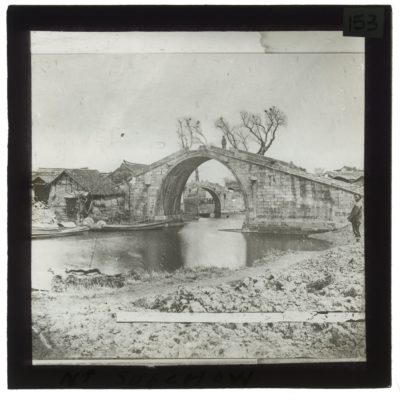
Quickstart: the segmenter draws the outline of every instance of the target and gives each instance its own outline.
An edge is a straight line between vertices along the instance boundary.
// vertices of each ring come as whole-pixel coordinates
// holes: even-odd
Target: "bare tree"
[[[287,122],[287,118],[283,111],[274,106],[264,111],[265,117],[265,122],[263,122],[261,116],[257,114],[253,114],[245,112],[241,112],[241,117],[243,125],[252,134],[252,138],[258,143],[259,147],[257,154],[264,155],[268,150],[270,148],[276,137],[276,132],[280,126],[286,126]]]
[[[179,141],[181,148],[187,150],[191,149],[193,145],[198,144],[203,145],[207,145],[207,140],[202,131],[200,121],[196,121],[189,117],[179,118],[178,120],[177,133]]]
[[[234,148],[249,151],[249,144],[250,140],[258,144],[257,154],[264,155],[269,149],[275,140],[277,131],[282,126],[286,126],[287,120],[285,113],[278,108],[274,106],[264,111],[264,122],[260,115],[243,111],[240,113],[241,119],[241,124],[237,126],[231,127],[225,119],[221,116],[216,122],[216,126],[222,130],[228,141]]]
[[[221,117],[215,122],[215,126],[220,129],[232,147],[236,149],[242,150],[249,151],[249,138],[250,134],[245,132],[240,126],[235,126],[231,127],[227,121],[222,117]]]

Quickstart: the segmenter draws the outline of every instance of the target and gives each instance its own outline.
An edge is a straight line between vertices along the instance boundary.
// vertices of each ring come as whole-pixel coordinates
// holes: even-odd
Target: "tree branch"
[[[180,145],[183,149],[187,150],[191,149],[194,144],[198,144],[207,145],[207,137],[203,134],[200,121],[194,122],[191,117],[186,117],[178,119],[178,123],[177,134],[180,141]]]
[[[241,125],[232,127],[221,117],[216,122],[216,126],[221,129],[230,144],[235,148],[244,148],[247,152],[249,149],[249,140],[251,139],[259,145],[258,154],[264,155],[272,145],[276,138],[276,133],[280,126],[285,126],[287,123],[287,118],[283,111],[274,106],[264,111],[265,117],[265,123],[263,122],[261,117],[259,114],[255,114],[244,111],[240,112],[241,121]],[[249,133],[246,135],[242,128]]]

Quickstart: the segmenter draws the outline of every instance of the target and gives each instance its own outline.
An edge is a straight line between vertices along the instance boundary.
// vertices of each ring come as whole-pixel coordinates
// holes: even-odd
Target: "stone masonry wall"
[[[93,206],[89,216],[93,218],[95,222],[101,220],[111,224],[125,222],[129,217],[126,212],[125,207],[125,200],[124,195],[113,195],[115,196],[97,197],[93,197]]]
[[[294,227],[307,226],[308,229],[320,229],[326,227],[338,227],[347,223],[347,217],[352,207],[354,195],[345,191],[299,177],[272,170],[257,171],[257,181],[254,185],[253,191],[255,210],[255,218],[249,221],[250,227],[255,225],[265,229],[269,226]]]

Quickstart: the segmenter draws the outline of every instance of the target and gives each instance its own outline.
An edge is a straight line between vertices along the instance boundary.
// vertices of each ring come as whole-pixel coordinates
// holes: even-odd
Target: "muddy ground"
[[[341,359],[352,358],[361,359],[365,357],[365,327],[363,322],[331,323],[206,324],[126,323],[116,323],[117,311],[214,312],[242,312],[263,311],[268,312],[293,311],[364,311],[364,247],[362,243],[356,243],[349,228],[343,231],[315,236],[332,242],[332,249],[318,252],[277,253],[265,259],[259,260],[252,266],[234,271],[225,269],[199,268],[171,274],[150,275],[126,279],[123,286],[118,288],[102,287],[85,288],[69,287],[62,291],[32,292],[33,343],[33,358],[37,359],[172,358],[294,358]]]

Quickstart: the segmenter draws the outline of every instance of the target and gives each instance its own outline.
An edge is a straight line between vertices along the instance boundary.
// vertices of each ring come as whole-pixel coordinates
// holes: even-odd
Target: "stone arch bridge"
[[[235,178],[244,201],[245,209],[245,218],[243,229],[249,231],[258,231],[289,234],[303,234],[334,229],[346,224],[348,215],[352,206],[354,194],[363,194],[359,191],[333,179],[318,177],[290,164],[274,159],[238,150],[228,150],[210,146],[201,146],[198,150],[179,151],[149,165],[132,178],[130,203],[133,220],[160,220],[170,218],[179,218],[181,214],[181,197],[187,181],[192,172],[202,164],[210,160],[216,160],[228,168]]]

